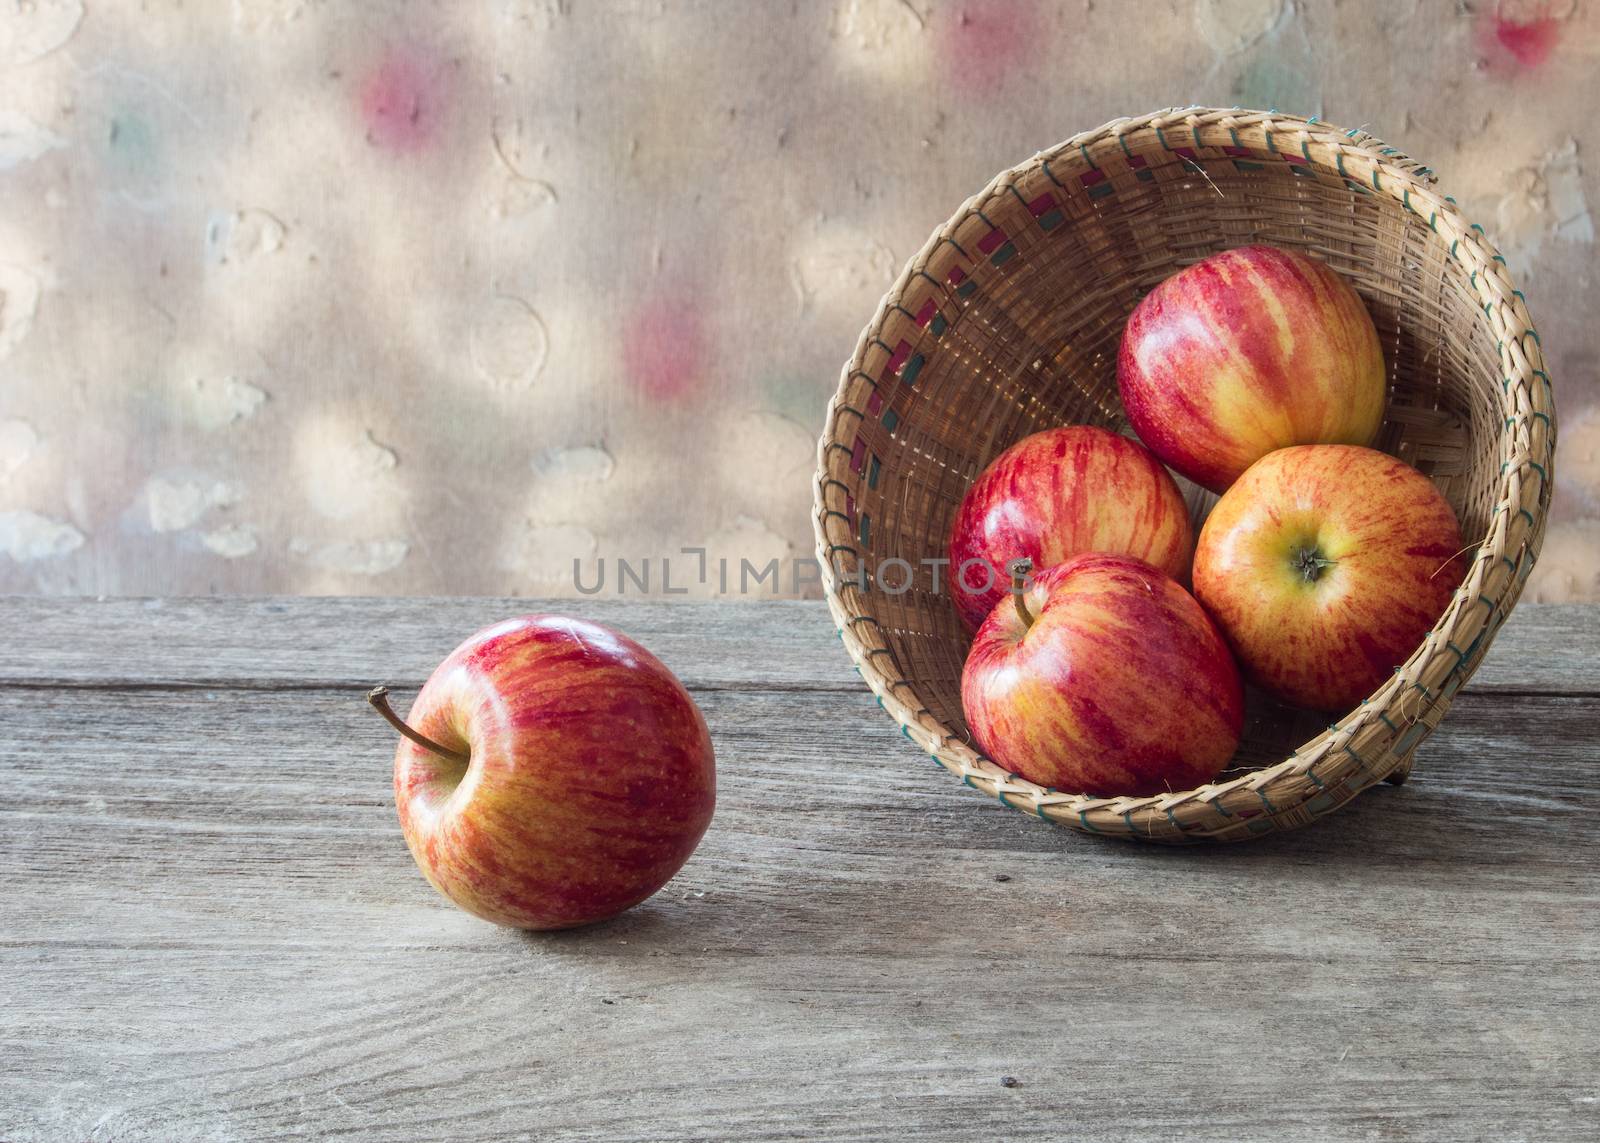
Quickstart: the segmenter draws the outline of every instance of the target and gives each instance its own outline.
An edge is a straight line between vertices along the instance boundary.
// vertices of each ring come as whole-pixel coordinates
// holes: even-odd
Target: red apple
[[[1240,675],[1221,635],[1195,599],[1170,577],[1137,559],[1088,553],[1046,570],[1012,602],[997,606],[978,632],[962,674],[962,699],[969,726],[982,749],[998,764],[1046,787],[1103,795],[1145,795],[1192,788],[1213,779],[1234,754],[1243,726],[1243,702]]]
[[[1371,444],[1379,428],[1385,404],[1385,366],[1375,327],[1359,295],[1335,272],[1319,261],[1265,245],[1250,245],[1211,256],[1166,279],[1137,305],[1126,326],[1119,351],[1118,380],[1124,411],[1141,439],[1168,466],[1219,494],[1261,456],[1288,445],[1326,443]]]
[[[389,712],[380,687],[372,700],[407,736],[395,753],[394,788],[402,832],[422,872],[441,893],[466,911],[499,924],[528,929],[561,929],[606,919],[650,897],[686,863],[712,819],[715,797],[714,753],[705,721],[679,680],[639,643],[597,624],[558,616],[536,615],[508,620],[471,636],[438,666],[414,702],[407,727]]]
[[[1318,710],[1347,710],[1374,691],[1416,648],[1437,621],[1464,575],[1461,537],[1455,513],[1430,480],[1406,464],[1375,450],[1350,445],[1292,447],[1268,454],[1248,470],[1219,501],[1203,526],[1194,565],[1195,593],[1214,616],[1252,680],[1290,703]]]
[[[1195,539],[1188,511],[1174,480],[1150,452],[1135,441],[1100,428],[1082,425],[1046,430],[1027,437],[1000,454],[970,487],[958,508],[950,537],[947,582],[956,608],[969,630],[974,630],[1009,592],[1008,563],[1026,557],[1037,567],[1047,567],[1084,552],[1098,551],[1141,558],[1181,581],[1187,579]]]

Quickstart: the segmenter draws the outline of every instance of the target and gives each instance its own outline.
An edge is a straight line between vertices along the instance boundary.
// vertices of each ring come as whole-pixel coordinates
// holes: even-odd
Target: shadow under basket
[[[1550,497],[1555,426],[1550,382],[1526,303],[1491,244],[1435,186],[1431,171],[1362,132],[1278,114],[1192,108],[1111,122],[1002,173],[940,228],[903,271],[863,333],[828,409],[814,491],[815,527],[826,595],[844,646],[888,714],[940,765],[1013,809],[1086,832],[1166,842],[1245,839],[1307,824],[1381,780],[1399,782],[1508,615],[1536,558]],[[975,750],[960,705],[960,677],[969,642],[932,560],[945,560],[952,518],[967,487],[996,455],[1028,433],[1083,422],[1127,432],[1114,369],[1122,325],[1138,301],[1167,275],[1218,251],[1255,242],[1302,250],[1338,270],[1364,298],[1378,331],[1388,370],[1388,407],[1378,446],[1429,475],[1455,508],[1472,563],[1463,583],[1431,633],[1385,685],[1335,723],[1251,694],[1243,742],[1229,768],[1211,785],[1149,797],[1102,797],[1041,787],[999,767]],[[1182,482],[1197,525],[1216,498]]]

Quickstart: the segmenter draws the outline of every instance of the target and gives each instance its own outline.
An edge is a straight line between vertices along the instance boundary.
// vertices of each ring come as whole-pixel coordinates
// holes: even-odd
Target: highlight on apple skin
[[[412,731],[458,757],[448,757],[403,738],[394,759],[394,789],[402,832],[423,874],[446,897],[470,913],[502,925],[545,931],[587,924],[614,916],[654,894],[686,863],[712,820],[715,798],[715,762],[706,722],[675,676],[639,643],[596,623],[548,615],[532,615],[500,623],[471,636],[440,664],[418,695],[408,719]]]
[[[1262,458],[1222,497],[1203,526],[1195,561],[1195,592],[1222,629],[1250,679],[1288,703],[1323,711],[1347,711],[1376,690],[1417,648],[1442,614],[1465,573],[1459,525],[1449,504],[1428,478],[1403,462],[1373,449],[1325,444],[1284,449]]]
[[[1142,796],[1192,788],[1214,779],[1235,753],[1243,727],[1243,696],[1239,672],[1220,634],[1196,600],[1171,578],[1141,560],[1087,553],[1044,571],[1011,602],[997,606],[978,632],[962,674],[962,700],[971,731],[992,761],[1043,786],[1077,793]]]
[[[1141,440],[1166,464],[1204,487],[1220,494],[1256,460],[1277,448],[1314,443],[1371,444],[1380,428],[1386,395],[1385,364],[1375,328],[1362,299],[1338,274],[1320,261],[1267,245],[1251,245],[1215,254],[1166,279],[1139,303],[1127,322],[1118,356],[1118,383],[1125,412]]]
[[[1094,551],[1131,556],[1148,562],[1180,581],[1187,581],[1195,537],[1189,513],[1175,481],[1157,459],[1137,442],[1099,427],[1081,425],[1038,431],[1008,448],[987,467],[964,496],[952,524],[946,580],[953,601],[967,629],[974,631],[1009,592],[1008,561],[1026,556],[1037,567],[1053,566],[1076,554]]]

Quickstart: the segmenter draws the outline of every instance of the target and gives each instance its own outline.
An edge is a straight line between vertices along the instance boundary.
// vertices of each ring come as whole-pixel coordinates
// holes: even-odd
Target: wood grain
[[[0,628],[15,633],[0,690],[0,901],[0,1139],[68,1141],[267,1138],[653,1140],[730,1139],[1530,1139],[1593,1137],[1600,1128],[1600,1004],[1591,985],[1600,962],[1594,871],[1598,762],[1597,609],[1522,607],[1402,788],[1379,788],[1312,829],[1236,848],[1170,851],[1099,841],[1038,825],[966,791],[906,743],[854,679],[820,606],[623,605],[585,610],[657,646],[694,689],[717,739],[719,814],[699,853],[663,893],[617,921],[581,932],[534,937],[495,929],[449,907],[417,874],[397,832],[388,780],[393,737],[360,700],[373,673],[412,686],[458,638],[514,604],[356,600],[77,603],[3,600]]]
[[[0,685],[49,684],[304,686],[392,684],[419,687],[440,659],[472,632],[500,618],[551,609],[617,627],[646,644],[693,688],[744,686],[859,690],[861,686],[822,602],[774,601],[710,604],[630,597],[548,601],[507,598],[487,599],[268,598],[75,600],[49,597],[2,597],[5,622],[28,637],[11,640],[0,666]],[[1471,686],[1475,689],[1600,694],[1600,608],[1582,604],[1520,605],[1502,630]]]

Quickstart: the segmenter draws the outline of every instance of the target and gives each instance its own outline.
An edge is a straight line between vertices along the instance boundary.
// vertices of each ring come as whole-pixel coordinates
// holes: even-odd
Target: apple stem
[[[1025,630],[1031,627],[1035,618],[1028,610],[1024,598],[1028,578],[1033,568],[1032,560],[1025,556],[1011,561],[1006,567],[1012,581],[1011,591],[1017,613],[1023,622]]]
[[[388,687],[380,685],[371,689],[367,695],[367,700],[400,734],[424,749],[464,766],[470,763],[470,756],[448,748],[428,738],[405,723],[393,710],[388,701]]]
[[[1335,566],[1337,561],[1326,559],[1316,548],[1301,548],[1296,550],[1292,563],[1308,584],[1319,579],[1324,569]]]

